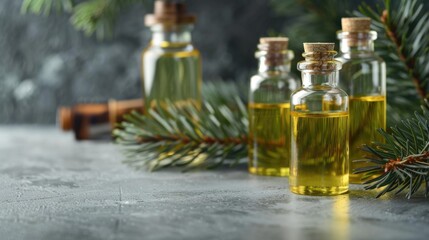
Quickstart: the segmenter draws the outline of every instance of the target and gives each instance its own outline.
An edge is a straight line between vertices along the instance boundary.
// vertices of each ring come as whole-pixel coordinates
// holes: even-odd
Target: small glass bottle
[[[275,176],[289,176],[290,145],[290,94],[300,86],[299,81],[290,72],[290,65],[293,58],[293,52],[287,49],[288,42],[288,38],[277,37],[275,38],[261,38],[256,56],[259,60],[259,72],[251,78],[249,100],[249,172],[253,174]]]
[[[347,192],[349,180],[348,143],[349,134],[348,123],[348,96],[344,91],[337,87],[339,69],[341,69],[341,63],[333,58],[336,53],[334,49],[334,43],[304,43],[304,52],[305,61],[298,62],[298,68],[302,73],[302,87],[293,93],[291,97],[291,159],[289,183],[290,189],[293,193],[309,195],[335,195]]]
[[[362,145],[374,142],[383,142],[383,138],[376,130],[380,128],[386,129],[386,71],[385,62],[374,53],[374,41],[377,37],[376,31],[370,31],[371,18],[342,18],[342,31],[339,31],[337,36],[340,41],[340,56],[336,59],[343,63],[343,68],[340,72],[340,86],[349,94],[350,102],[350,183],[362,183],[362,174],[352,174],[355,169],[368,166],[371,163],[361,162],[354,162],[354,160],[362,159],[364,154],[361,149]]]
[[[153,108],[158,105],[163,106],[168,102],[181,106],[191,104],[201,105],[201,88],[202,82],[201,63],[200,52],[191,44],[191,31],[195,21],[195,17],[186,13],[184,4],[166,0],[157,0],[155,3],[155,9],[154,14],[145,15],[145,24],[151,27],[152,33],[152,38],[148,47],[143,51],[142,58],[143,96],[145,103],[145,109]]]
[[[112,131],[120,122],[124,121],[124,116],[134,111],[140,112],[141,113],[143,109],[143,101],[140,99],[122,100],[118,101],[111,98],[108,102],[102,103],[85,103],[77,104],[71,107],[59,107],[57,114],[57,122],[61,129],[68,131],[73,130],[76,140],[101,139],[110,139],[112,136]]]

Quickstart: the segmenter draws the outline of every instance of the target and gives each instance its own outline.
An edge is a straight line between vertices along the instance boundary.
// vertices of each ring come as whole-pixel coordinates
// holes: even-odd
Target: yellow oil
[[[164,42],[160,47],[150,47],[144,51],[142,56],[143,60],[142,72],[143,78],[143,94],[145,101],[145,107],[146,109],[161,105],[162,106],[170,102],[180,106],[191,104],[201,105],[201,87],[202,83],[200,54],[198,50],[186,50],[185,45],[181,44]]]
[[[249,172],[253,174],[271,176],[289,176],[290,145],[290,103],[272,104],[250,103],[249,106]]]
[[[322,113],[306,113],[291,111],[291,122],[292,128],[290,177],[289,178],[290,189],[293,193],[309,195],[336,195],[344,193],[348,191],[349,175],[349,165],[348,156],[349,152],[348,145],[348,136],[349,132],[348,125],[348,112]]]
[[[383,142],[383,138],[376,130],[380,128],[386,129],[386,100],[385,96],[365,96],[363,97],[351,97],[349,101],[350,107],[350,181],[352,183],[362,183],[362,174],[352,174],[353,170],[371,165],[370,163],[362,162],[353,162],[353,160],[363,159],[364,153],[360,148],[365,144],[369,144],[374,141]]]

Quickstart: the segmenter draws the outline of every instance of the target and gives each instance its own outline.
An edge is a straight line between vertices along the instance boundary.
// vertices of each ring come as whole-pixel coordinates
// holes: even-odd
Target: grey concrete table
[[[108,142],[75,142],[70,134],[65,134],[49,127],[39,127],[1,126],[0,131],[0,239],[197,239],[429,239],[429,200],[422,197],[406,200],[402,197],[374,199],[374,192],[366,192],[354,185],[349,194],[335,197],[320,197],[300,196],[289,193],[286,179],[251,176],[243,169],[187,173],[168,171],[154,173],[138,172],[121,163],[122,157],[118,147]]]

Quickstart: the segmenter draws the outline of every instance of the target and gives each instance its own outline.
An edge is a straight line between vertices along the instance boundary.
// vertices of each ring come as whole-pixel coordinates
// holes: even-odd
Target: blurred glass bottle
[[[302,87],[293,93],[291,97],[291,159],[289,183],[290,189],[293,193],[308,195],[337,195],[348,191],[349,176],[348,147],[349,131],[348,126],[349,114],[347,94],[337,86],[338,82],[338,72],[341,67],[341,63],[334,60],[334,43],[304,43],[304,52],[305,61],[298,62],[298,68],[302,73]]]
[[[340,85],[348,94],[350,98],[350,183],[362,183],[362,174],[352,174],[353,170],[370,165],[365,162],[352,162],[355,160],[362,159],[364,154],[360,148],[365,144],[369,144],[375,141],[382,142],[383,138],[376,130],[380,128],[386,129],[386,73],[385,62],[374,53],[374,41],[377,37],[376,31],[370,31],[370,26],[371,22],[370,18],[342,18],[342,31],[339,31],[337,35],[340,42],[340,56],[336,59],[343,63],[343,67],[340,73]]]
[[[141,99],[123,100],[118,101],[111,98],[108,102],[100,103],[82,103],[74,105],[70,107],[65,107],[63,106],[58,109],[57,116],[57,124],[65,131],[73,131],[76,140],[103,139],[111,139],[112,135],[112,131],[117,125],[119,123],[125,120],[124,116],[134,111],[142,113],[143,107],[143,102]]]
[[[261,38],[256,56],[259,60],[259,72],[251,78],[249,100],[249,172],[253,174],[275,176],[289,176],[290,145],[290,96],[293,91],[299,87],[299,80],[290,73],[290,64],[294,56],[292,51],[288,50],[288,38],[275,37],[277,38]]]
[[[151,28],[152,34],[152,38],[150,43],[143,52],[142,59],[143,94],[146,110],[157,105],[164,106],[166,102],[171,102],[180,105],[194,104],[201,105],[201,87],[202,81],[200,52],[191,44],[191,31],[196,19],[193,15],[189,15],[186,11],[184,4],[175,1],[161,0],[156,0],[154,14],[149,14],[145,16],[145,24]]]

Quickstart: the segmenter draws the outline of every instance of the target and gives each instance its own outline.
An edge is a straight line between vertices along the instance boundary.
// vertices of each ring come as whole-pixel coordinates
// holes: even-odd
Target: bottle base
[[[249,173],[257,175],[268,176],[289,177],[289,168],[283,167],[285,168],[272,168],[254,167],[249,167]]]
[[[343,194],[348,192],[348,186],[340,186],[330,187],[310,186],[290,186],[290,191],[293,193],[301,195],[325,196],[331,196]]]

